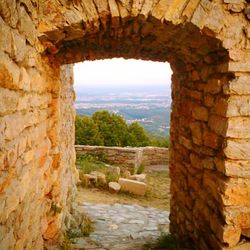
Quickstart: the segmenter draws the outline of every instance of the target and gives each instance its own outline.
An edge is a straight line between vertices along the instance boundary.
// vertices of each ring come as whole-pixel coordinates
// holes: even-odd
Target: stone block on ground
[[[111,192],[115,192],[116,193],[120,191],[121,187],[121,185],[119,183],[115,182],[109,182],[108,187],[109,185],[109,189]]]
[[[107,183],[105,174],[98,171],[93,171],[89,174],[97,177],[97,183],[101,185],[106,185]]]
[[[146,174],[133,174],[135,175],[131,175],[129,178],[129,179],[134,180],[141,182],[145,182],[146,178]]]
[[[113,166],[109,166],[109,168],[108,173],[112,175],[115,175],[120,176],[121,171],[119,167]]]
[[[125,170],[122,175],[123,177],[129,179],[131,175],[130,171],[126,170]]]
[[[142,182],[137,181],[123,178],[119,178],[119,183],[121,186],[121,191],[125,191],[133,194],[140,195],[145,195],[146,189],[146,184]]]
[[[93,185],[97,183],[97,176],[89,174],[86,174],[80,173],[80,179],[82,183],[84,186]]]

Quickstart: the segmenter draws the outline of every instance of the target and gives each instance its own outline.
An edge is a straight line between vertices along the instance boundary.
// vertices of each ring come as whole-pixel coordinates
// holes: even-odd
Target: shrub
[[[142,164],[138,167],[137,172],[137,174],[140,174],[144,173],[145,169],[144,165]]]

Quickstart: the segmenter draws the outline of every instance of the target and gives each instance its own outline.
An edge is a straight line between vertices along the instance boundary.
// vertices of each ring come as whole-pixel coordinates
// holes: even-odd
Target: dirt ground
[[[146,182],[147,186],[147,191],[145,196],[138,196],[125,193],[120,193],[122,192],[116,194],[112,193],[105,189],[93,188],[86,188],[79,186],[77,199],[82,202],[97,203],[112,204],[116,203],[129,204],[136,204],[148,207],[152,207],[159,208],[165,210],[169,210],[170,196],[170,180],[168,171],[160,169],[157,169],[157,171],[153,171],[152,169],[147,169],[145,173],[147,174]]]

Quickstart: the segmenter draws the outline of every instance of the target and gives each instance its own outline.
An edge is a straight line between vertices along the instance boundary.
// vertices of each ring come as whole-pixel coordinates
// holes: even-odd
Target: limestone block
[[[192,138],[194,143],[201,146],[203,142],[202,135],[202,127],[200,122],[194,122],[190,124],[191,134],[192,132]]]
[[[240,206],[249,206],[250,204],[250,188],[249,190],[250,181],[247,179],[241,179],[239,178],[235,180],[232,177],[229,182],[227,184],[226,188],[224,192],[225,193],[223,196],[223,201],[225,205]]]
[[[14,249],[15,239],[13,232],[13,229],[11,229],[9,233],[0,241],[0,249]]]
[[[217,94],[221,91],[222,85],[223,84],[221,80],[219,79],[210,79],[206,84],[204,90],[205,92],[213,94]]]
[[[125,170],[122,175],[124,178],[129,179],[131,175],[130,171],[126,170]]]
[[[27,50],[26,45],[26,39],[21,35],[17,32],[16,31],[12,31],[11,33],[12,41],[12,58],[16,61],[18,62],[23,61],[26,55]]]
[[[146,174],[133,174],[135,175],[131,175],[129,178],[129,179],[134,180],[141,182],[145,182],[146,180]]]
[[[242,243],[238,243],[240,244],[234,247],[229,248],[229,249],[230,250],[249,250],[250,248],[250,243],[246,242],[240,242]],[[221,250],[227,250],[228,248],[224,248]]]
[[[121,171],[120,168],[121,167],[109,166],[108,173],[112,175],[115,175],[120,176]]]
[[[133,16],[137,16],[140,12],[141,9],[144,2],[141,0],[134,0],[132,4],[131,15]]]
[[[20,22],[18,23],[18,27],[20,32],[25,35],[26,39],[28,40],[31,45],[34,45],[37,39],[37,30],[36,30],[34,22],[33,22],[23,6],[21,6],[19,10],[20,14],[19,12],[21,19],[20,17]]]
[[[229,65],[229,70],[233,72],[248,72],[250,69],[250,65],[249,61],[241,61],[239,62],[230,62]]]
[[[115,192],[116,193],[120,191],[121,187],[121,185],[119,183],[115,182],[109,182],[108,187],[109,185],[109,189],[111,192]]]
[[[5,138],[9,140],[11,140],[18,136],[23,130],[25,127],[25,123],[28,121],[24,121],[23,116],[19,113],[14,113],[16,114],[5,116],[3,120],[3,121],[5,124]]]
[[[228,125],[227,131],[226,135],[230,137],[237,138],[250,138],[250,117],[231,117],[233,118],[229,118],[227,123]]]
[[[147,18],[149,14],[152,9],[152,7],[154,3],[154,1],[152,0],[147,0],[145,1],[144,1],[140,14],[146,18]]]
[[[51,222],[48,226],[46,231],[43,235],[43,238],[48,240],[49,239],[53,239],[56,234],[58,231],[58,226],[56,221]]]
[[[245,3],[245,0],[224,0],[224,3],[231,4],[240,4]]]
[[[11,91],[7,89],[3,88],[0,87],[0,115],[4,115],[15,111],[17,109],[17,105],[19,97],[18,93]]]
[[[190,155],[190,159],[191,163],[194,168],[202,168],[202,160],[198,155],[191,153]]]
[[[28,74],[28,73],[24,67],[21,67],[20,69],[20,73],[19,84],[20,88],[27,91],[30,91],[31,87],[31,80]]]
[[[192,141],[187,138],[183,136],[180,136],[179,139],[179,143],[182,145],[186,148],[190,150],[191,150],[192,146]]]
[[[192,0],[188,2],[182,14],[184,18],[185,16],[189,21],[190,19],[193,15],[194,12],[198,5],[200,1],[201,0]]]
[[[245,14],[248,19],[250,19],[250,7],[248,6],[247,6],[244,11]]]
[[[191,97],[197,100],[201,100],[202,98],[202,93],[199,91],[193,90],[186,88],[182,88],[182,94],[186,96]]]
[[[164,16],[165,18],[165,14],[169,7],[169,5],[165,3],[167,2],[164,0],[160,0],[153,9],[152,12],[152,16],[154,16],[156,18],[161,20]]]
[[[7,24],[6,26],[6,24],[0,16],[0,48],[1,50],[10,54],[12,50],[11,45],[11,30]]]
[[[213,131],[219,135],[224,136],[226,135],[228,123],[226,118],[220,116],[214,115],[210,115],[209,117],[208,124],[209,128]]]
[[[211,2],[209,1],[205,1],[209,3],[207,7],[207,9],[208,15],[204,21],[205,22],[204,26],[209,29],[216,33],[219,33],[221,30],[224,24],[222,20],[224,20],[225,16],[224,11],[222,7],[215,4],[210,4]],[[204,20],[201,20],[201,24],[202,22]],[[205,2],[204,0],[203,2]],[[211,9],[208,9],[209,8]]]
[[[250,93],[250,77],[248,76],[240,76],[233,80],[223,86],[223,91],[226,95],[230,94],[243,95],[249,95]]]
[[[84,174],[80,172],[80,173],[79,177],[83,184],[86,186],[93,184],[94,186],[97,182],[97,176],[89,174]]]
[[[105,185],[107,183],[105,174],[102,173],[97,171],[94,171],[90,172],[90,175],[96,176],[97,178],[97,183],[101,185]]]
[[[33,160],[34,154],[34,150],[31,150],[27,151],[27,152],[23,154],[23,162],[24,164],[28,164],[29,162]]]
[[[230,3],[232,4],[228,4],[228,10],[230,10],[230,11],[238,13],[243,11],[245,7],[245,4],[243,3]]]
[[[120,15],[118,7],[115,0],[108,0],[110,11],[112,19],[112,27],[117,27],[119,24],[119,19]]]
[[[228,19],[228,25],[229,25],[225,32],[223,42],[224,47],[228,49],[230,49],[238,46],[234,46],[240,43],[243,42],[244,38],[242,31],[243,30],[245,25],[242,21],[242,20],[237,18],[235,19],[231,19],[233,20]],[[244,64],[242,65],[235,63],[229,63],[229,67],[228,70],[231,71],[238,71],[238,70],[242,71],[246,70],[243,68],[248,66],[246,63],[244,67]],[[233,37],[234,39],[231,38]]]
[[[224,148],[224,152],[226,156],[230,159],[241,160],[250,160],[250,140],[248,139],[245,140],[241,139],[228,139],[226,143],[226,147]]]
[[[223,165],[223,169],[224,173],[228,176],[238,177],[249,178],[250,176],[250,161],[232,160],[227,160]]]
[[[121,191],[125,191],[133,194],[140,195],[145,195],[146,189],[146,184],[141,182],[136,181],[123,178],[119,178],[119,181],[118,181],[121,186]]]
[[[242,231],[242,235],[246,236],[246,237],[250,238],[250,228],[243,228]]]
[[[201,121],[207,121],[208,119],[208,112],[207,108],[201,106],[197,106],[192,110],[192,114],[193,118]]]
[[[5,54],[0,51],[0,87],[3,87],[11,89],[17,89],[19,88],[19,84],[20,70],[18,66]]]
[[[7,1],[0,1],[0,15],[2,16],[6,23],[8,23],[11,27],[15,28],[18,21],[19,15],[18,17],[17,9],[17,5],[15,0],[11,0]]]
[[[232,223],[238,226],[243,229],[244,228],[249,228],[250,226],[250,210],[249,206],[244,206],[238,207],[240,206],[237,206],[233,207],[226,207],[223,212],[227,224],[232,224]]]
[[[204,145],[214,149],[217,149],[219,145],[219,139],[217,134],[213,132],[206,129],[203,132],[203,137]]]

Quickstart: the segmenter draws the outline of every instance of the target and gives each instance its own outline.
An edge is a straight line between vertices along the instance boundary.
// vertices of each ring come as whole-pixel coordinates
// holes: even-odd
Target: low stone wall
[[[128,168],[132,172],[136,171],[138,167],[142,164],[146,166],[157,165],[164,165],[168,164],[169,155],[167,148],[149,147],[134,148],[132,147],[116,147],[94,146],[76,145],[75,147],[77,155],[92,154],[98,155],[99,154],[103,154],[110,163]]]
[[[145,166],[160,165],[164,165],[168,164],[169,160],[169,152],[168,148],[150,147],[146,147],[141,149],[143,150],[142,157],[142,164]]]

